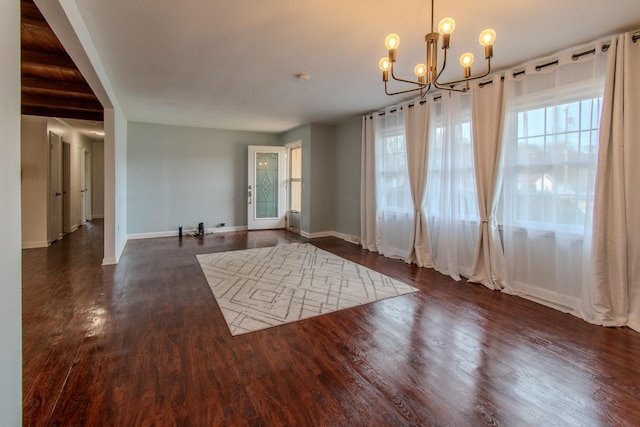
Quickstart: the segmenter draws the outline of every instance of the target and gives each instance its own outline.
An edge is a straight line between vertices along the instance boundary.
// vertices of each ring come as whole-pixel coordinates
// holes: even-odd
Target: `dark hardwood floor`
[[[420,292],[232,338],[197,262],[195,254],[267,246],[289,241],[307,241],[284,231],[243,232],[192,237],[128,241],[119,265],[102,267],[102,222],[95,220],[48,248],[23,251],[23,358],[24,426],[281,426],[403,426],[408,425],[461,426],[473,425],[534,426],[640,426],[640,334],[630,330],[599,327],[526,300],[450,279],[438,273],[379,256],[335,238],[313,239],[312,244],[418,287]]]

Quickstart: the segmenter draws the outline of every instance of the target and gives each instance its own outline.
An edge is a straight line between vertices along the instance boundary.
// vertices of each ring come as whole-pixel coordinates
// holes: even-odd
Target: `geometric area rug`
[[[416,288],[306,243],[296,243],[279,246],[196,255],[200,265],[232,335],[239,335],[329,313],[339,310],[418,291]]]

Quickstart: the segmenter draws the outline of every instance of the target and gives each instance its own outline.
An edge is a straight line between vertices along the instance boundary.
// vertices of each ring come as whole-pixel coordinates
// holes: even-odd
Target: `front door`
[[[248,186],[247,190],[248,210],[248,220],[247,224],[249,230],[264,229],[277,229],[285,227],[286,202],[286,148],[269,146],[248,146]]]

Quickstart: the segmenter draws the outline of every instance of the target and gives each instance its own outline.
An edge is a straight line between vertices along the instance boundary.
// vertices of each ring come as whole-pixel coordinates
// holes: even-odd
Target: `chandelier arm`
[[[461,88],[456,88],[452,86],[448,86],[439,84],[437,82],[433,85],[438,89],[445,90],[455,92],[459,92],[464,93],[468,91],[469,89],[468,84],[467,87]]]
[[[429,92],[430,92],[431,88],[432,88],[432,84],[429,84],[425,91],[422,93],[421,91],[421,94],[420,99],[424,99]],[[433,87],[436,87],[435,84]]]
[[[441,70],[438,73],[433,83],[437,83],[438,80],[446,68],[447,62],[447,55],[448,49],[442,49],[444,50],[443,63]]]
[[[396,95],[406,93],[408,93],[424,89],[424,86],[417,87],[412,89],[410,89],[394,92],[389,92],[388,89],[388,85],[386,81],[385,83],[385,91],[386,95]]]
[[[422,88],[426,87],[427,85],[426,83],[422,83],[401,78],[395,76],[393,62],[390,68],[391,70],[391,77],[395,80],[401,82],[413,84],[420,86]]]
[[[491,71],[491,59],[487,57],[487,69],[484,73],[473,76],[471,76],[467,78],[460,79],[447,82],[435,82],[436,84],[445,86],[463,82],[467,82],[481,78],[486,77]]]

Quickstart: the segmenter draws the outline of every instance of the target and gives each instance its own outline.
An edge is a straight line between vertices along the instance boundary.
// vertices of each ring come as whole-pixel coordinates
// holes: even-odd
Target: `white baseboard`
[[[312,239],[315,238],[330,237],[334,237],[335,232],[331,231],[320,232],[310,233],[304,230],[300,230],[300,235],[304,236],[303,237]]]
[[[119,261],[123,253],[125,248],[128,241],[128,239],[126,236],[125,239],[121,246],[116,254],[115,264],[116,262],[116,265]]]
[[[235,226],[223,227],[209,228],[205,229],[206,234],[211,234],[227,232],[244,231],[248,230],[246,225],[244,226]]]
[[[178,230],[173,231],[154,232],[144,233],[135,233],[127,235],[127,239],[135,240],[140,239],[156,238],[167,237],[178,237]],[[215,234],[227,232],[243,231],[247,231],[247,226],[231,226],[227,227],[205,228],[205,234]],[[186,230],[183,229],[183,236],[188,237],[192,229]]]
[[[43,248],[48,247],[50,244],[46,241],[36,241],[34,242],[23,242],[22,245],[22,249],[26,249]]]
[[[338,232],[334,232],[334,237],[336,237],[353,244],[359,245],[361,244],[361,240],[359,236],[348,235],[343,233]]]
[[[357,236],[349,235],[342,233],[334,231],[318,232],[314,233],[310,233],[300,229],[300,235],[306,238],[315,239],[313,238],[330,237],[334,237],[339,238],[353,244],[360,245],[360,238]]]
[[[102,265],[104,266],[109,265],[113,265],[117,264],[117,262],[116,258],[103,258]]]
[[[166,231],[162,232],[155,232],[141,233],[127,234],[127,240],[132,240],[145,239],[154,238],[167,237],[178,236],[178,231]]]

